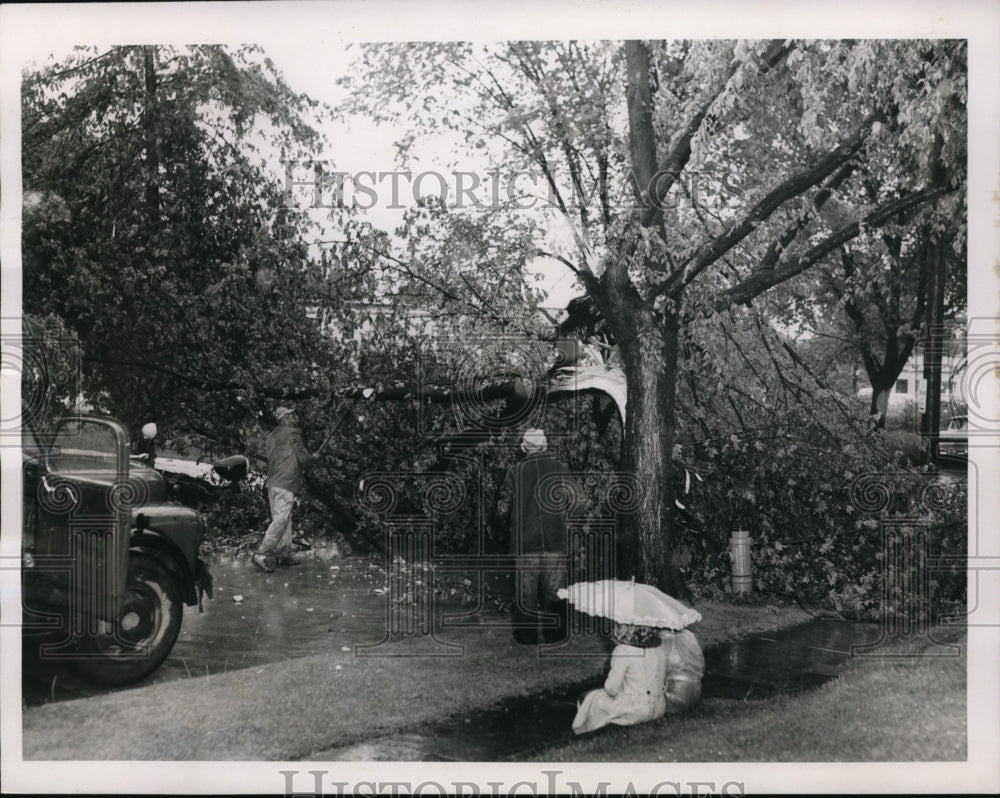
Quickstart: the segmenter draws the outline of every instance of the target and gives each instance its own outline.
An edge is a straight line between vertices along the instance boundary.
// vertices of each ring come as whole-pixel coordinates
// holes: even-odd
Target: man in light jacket
[[[521,447],[526,456],[508,471],[499,496],[497,511],[501,521],[509,517],[511,536],[511,552],[516,556],[515,597],[512,613],[515,641],[533,646],[543,640],[552,643],[565,639],[567,622],[565,603],[558,598],[557,591],[567,585],[569,564],[567,553],[567,512],[582,502],[582,489],[563,463],[546,453],[547,441],[543,429],[528,429],[523,435]]]
[[[294,408],[280,406],[274,414],[278,424],[269,434],[266,441],[266,451],[268,463],[268,477],[266,483],[272,520],[257,551],[252,558],[253,565],[262,571],[273,572],[275,565],[286,566],[298,565],[299,561],[292,556],[292,512],[295,498],[302,488],[302,469],[317,457],[306,450]]]

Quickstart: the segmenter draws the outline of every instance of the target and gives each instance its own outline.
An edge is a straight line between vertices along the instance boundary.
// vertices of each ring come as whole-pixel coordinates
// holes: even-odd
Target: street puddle
[[[840,673],[850,660],[853,653],[875,645],[883,638],[880,625],[823,619],[818,619],[800,625],[714,646],[706,651],[706,674],[703,683],[703,697],[729,698],[742,700],[764,698],[780,693],[791,693],[816,687]]]
[[[379,643],[385,631],[387,609],[386,572],[365,559],[339,558],[328,563],[315,556],[303,555],[300,567],[280,568],[269,574],[254,569],[247,557],[215,555],[208,563],[214,579],[214,598],[204,600],[201,614],[196,607],[186,607],[178,641],[167,660],[154,674],[128,690],[167,681],[199,677],[312,655],[342,651],[343,647]],[[27,706],[100,694],[109,691],[84,682],[62,663],[43,661],[26,645],[23,657],[23,701]]]
[[[370,738],[320,751],[306,758],[310,761],[493,761],[512,760],[574,738],[571,728],[577,701],[587,690],[602,686],[601,678],[550,691],[507,699],[493,707],[392,735]],[[706,668],[702,697],[742,700],[763,699],[782,693],[792,693],[816,687],[840,673],[852,657],[852,647],[870,647],[881,640],[880,626],[831,620],[816,620],[783,630],[710,647],[705,650]],[[596,733],[616,733],[613,726]]]
[[[570,727],[576,711],[576,699],[587,689],[598,685],[600,681],[527,696],[510,698],[489,709],[470,712],[460,718],[429,724],[410,731],[367,739],[355,743],[323,750],[305,758],[309,761],[494,761],[508,759],[543,749],[573,736]]]

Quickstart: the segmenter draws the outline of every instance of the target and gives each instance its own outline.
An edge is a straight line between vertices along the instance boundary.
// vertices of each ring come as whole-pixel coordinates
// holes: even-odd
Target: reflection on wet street
[[[304,554],[301,566],[280,568],[270,574],[257,571],[246,557],[216,556],[208,561],[214,580],[214,599],[203,601],[204,612],[195,607],[185,607],[180,636],[171,654],[158,671],[135,687],[177,679],[203,677],[222,672],[379,642],[386,635],[388,602],[385,571],[361,558],[344,558],[328,562]],[[29,705],[97,694],[108,691],[81,681],[68,668],[41,661],[26,648],[24,659],[24,702]]]
[[[576,700],[584,691],[601,684],[597,682],[582,684],[538,694],[511,698],[490,709],[476,711],[443,722],[431,724],[402,733],[368,739],[354,744],[327,749],[309,756],[307,761],[497,761],[515,758],[519,755],[538,751],[572,738],[571,724],[576,711]]]
[[[765,698],[779,692],[794,692],[817,686],[840,672],[849,662],[851,655],[878,643],[882,637],[879,625],[821,619],[763,635],[757,635],[711,648],[706,651],[706,674],[703,684],[703,696],[742,699]]]
[[[378,642],[385,630],[386,597],[376,591],[384,589],[385,573],[364,560],[340,560],[329,565],[314,559],[303,560],[303,566],[277,569],[269,575],[254,569],[247,558],[215,558],[210,565],[215,581],[214,600],[204,602],[205,611],[199,614],[196,608],[187,608],[179,640],[171,656],[152,680],[158,681],[248,667]]]

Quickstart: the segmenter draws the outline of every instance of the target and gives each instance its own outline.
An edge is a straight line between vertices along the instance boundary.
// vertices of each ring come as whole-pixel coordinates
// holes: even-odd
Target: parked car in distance
[[[967,458],[968,454],[968,417],[964,415],[955,415],[949,422],[947,428],[939,434],[939,452],[940,456]]]
[[[154,672],[170,653],[179,635],[184,605],[200,605],[203,593],[211,597],[211,574],[197,555],[206,526],[200,512],[168,498],[164,476],[131,457],[128,435],[122,424],[110,417],[74,416],[60,419],[47,435],[25,426],[22,434],[23,508],[22,579],[23,633],[26,644],[40,644],[41,658],[64,660],[85,679],[113,687],[139,681]]]

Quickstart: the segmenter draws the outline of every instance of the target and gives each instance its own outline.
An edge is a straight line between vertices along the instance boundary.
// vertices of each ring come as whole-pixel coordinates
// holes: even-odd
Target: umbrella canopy
[[[619,580],[602,580],[600,581],[575,583],[558,591],[559,597],[565,599],[579,611],[591,615],[608,618],[620,623],[670,629],[676,631],[702,620],[700,613],[650,585]]]

